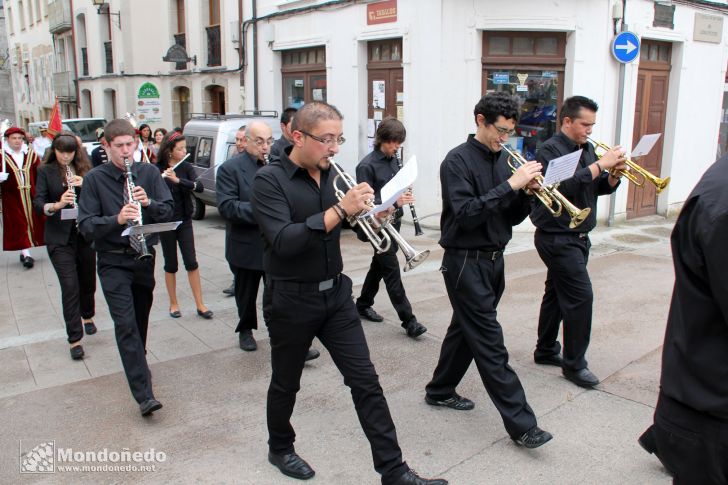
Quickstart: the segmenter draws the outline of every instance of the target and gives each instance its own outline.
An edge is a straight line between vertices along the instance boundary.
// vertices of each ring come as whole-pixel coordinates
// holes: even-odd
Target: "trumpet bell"
[[[429,256],[431,250],[424,250],[420,252],[415,254],[410,258],[408,258],[404,266],[403,271],[406,272],[417,267],[421,263],[425,261]]]
[[[577,227],[583,222],[587,219],[591,212],[591,208],[587,207],[572,215],[571,216],[571,220],[569,226],[572,229]]]
[[[669,185],[670,181],[670,177],[667,177],[663,179],[659,179],[659,178],[655,180],[656,193],[659,194]]]

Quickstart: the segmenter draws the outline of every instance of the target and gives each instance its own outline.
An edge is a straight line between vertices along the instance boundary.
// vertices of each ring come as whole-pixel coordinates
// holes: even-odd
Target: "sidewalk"
[[[100,287],[96,293],[98,334],[84,338],[85,360],[78,362],[70,360],[61,314],[59,285],[44,248],[34,249],[35,269],[22,269],[15,251],[0,255],[0,303],[8,310],[0,316],[0,424],[5,431],[0,438],[0,482],[99,483],[227,483],[264,484],[297,483],[279,474],[266,460],[265,398],[269,377],[269,347],[264,326],[256,332],[260,350],[247,354],[237,348],[235,301],[220,292],[232,281],[224,256],[224,223],[214,209],[204,221],[195,221],[196,242],[206,303],[216,314],[210,322],[197,316],[184,274],[177,279],[183,318],[169,319],[161,261],[156,264],[157,285],[149,332],[148,357],[154,376],[155,394],[165,407],[150,419],[142,419],[128,389],[114,340],[113,327]],[[532,233],[517,231],[506,255],[507,289],[498,309],[513,367],[517,371],[541,426],[554,434],[555,440],[536,452],[516,447],[511,442],[473,367],[458,390],[476,402],[476,410],[463,414],[424,405],[423,389],[432,372],[452,313],[438,269],[442,253],[434,230],[415,238],[411,226],[404,226],[402,234],[415,248],[432,250],[429,260],[403,277],[418,319],[430,330],[416,342],[404,336],[383,287],[375,307],[385,318],[384,324],[364,323],[372,355],[394,417],[406,460],[423,474],[444,476],[454,484],[516,483],[670,483],[656,459],[643,452],[635,440],[650,422],[656,400],[661,346],[673,279],[669,243],[670,221],[654,218],[593,231],[590,270],[595,291],[594,326],[589,354],[590,368],[603,380],[598,390],[586,391],[563,379],[557,369],[533,365],[532,354],[545,269],[534,249]],[[378,484],[367,443],[359,427],[348,392],[326,351],[315,341],[323,356],[306,367],[294,416],[298,450],[318,472],[311,484]],[[19,475],[20,439],[24,453],[43,441],[54,440],[56,447],[82,451],[159,449],[167,455],[154,472],[57,472],[53,475]],[[353,279],[357,292],[368,267],[371,250],[348,233],[341,244],[346,273]]]

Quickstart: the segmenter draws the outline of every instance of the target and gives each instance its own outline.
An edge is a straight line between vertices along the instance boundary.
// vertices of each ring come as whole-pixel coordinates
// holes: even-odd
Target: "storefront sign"
[[[507,72],[495,72],[497,73],[493,73],[493,84],[503,84],[505,85],[509,84],[509,73]]]
[[[395,22],[397,21],[397,0],[386,0],[380,2],[369,4],[367,6],[367,25]]]
[[[138,122],[148,124],[161,123],[162,119],[161,104],[159,90],[153,83],[145,82],[139,88],[137,94],[137,104],[136,111]]]
[[[722,41],[723,17],[719,16],[696,13],[695,16],[693,40],[718,44]]]

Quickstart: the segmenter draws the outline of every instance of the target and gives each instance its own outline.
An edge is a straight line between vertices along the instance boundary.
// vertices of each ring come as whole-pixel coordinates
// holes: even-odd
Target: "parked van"
[[[183,132],[186,140],[187,150],[190,155],[186,160],[194,166],[199,181],[203,184],[204,192],[192,194],[194,204],[193,219],[199,220],[204,218],[206,205],[217,207],[216,192],[216,176],[217,168],[226,160],[236,155],[235,138],[236,133],[241,126],[248,125],[254,121],[263,121],[271,127],[275,139],[281,136],[279,116],[278,111],[246,111],[241,114],[222,115],[216,114],[194,114],[184,127]]]
[[[72,119],[62,119],[62,129],[73,133],[80,137],[87,152],[90,156],[92,151],[99,145],[96,134],[96,130],[105,126],[107,122],[104,118],[72,118]],[[34,137],[40,136],[40,128],[48,128],[48,121],[34,122],[29,123],[28,128],[29,133]]]

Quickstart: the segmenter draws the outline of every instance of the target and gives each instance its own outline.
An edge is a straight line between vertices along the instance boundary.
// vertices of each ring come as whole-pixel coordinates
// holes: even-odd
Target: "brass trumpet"
[[[547,186],[543,185],[544,177],[539,175],[534,179],[540,184],[540,189],[536,190],[534,194],[538,199],[549,211],[555,217],[561,216],[563,208],[567,211],[571,220],[569,227],[573,229],[579,226],[590,214],[592,208],[579,209],[567,199],[557,190],[558,184],[549,185]],[[528,161],[520,154],[510,149],[507,145],[500,143],[500,146],[505,150],[508,155],[508,164],[512,171],[514,172]],[[530,190],[524,189],[528,192]]]
[[[656,194],[660,194],[664,188],[666,188],[670,182],[670,177],[660,178],[654,175],[630,159],[623,161],[629,168],[629,170],[621,169],[611,169],[609,173],[616,177],[623,176],[638,187],[643,187],[646,180],[654,185],[656,190]],[[612,147],[600,142],[596,141],[591,138],[587,138],[595,147],[608,152]],[[598,159],[602,157],[603,153],[597,155]],[[639,175],[635,175],[632,171],[636,172]]]
[[[391,247],[392,241],[396,242],[407,260],[402,271],[407,272],[426,260],[429,255],[430,251],[426,250],[418,252],[407,242],[391,224],[391,216],[379,222],[373,214],[359,219],[357,214],[347,216],[347,220],[352,227],[358,224],[377,253],[384,253]],[[331,165],[337,173],[333,181],[336,198],[340,201],[344,197],[346,192],[356,185],[355,179],[341,169],[333,159],[329,159]],[[339,179],[345,184],[345,190],[339,189]],[[373,203],[369,201],[369,206],[373,208]]]

